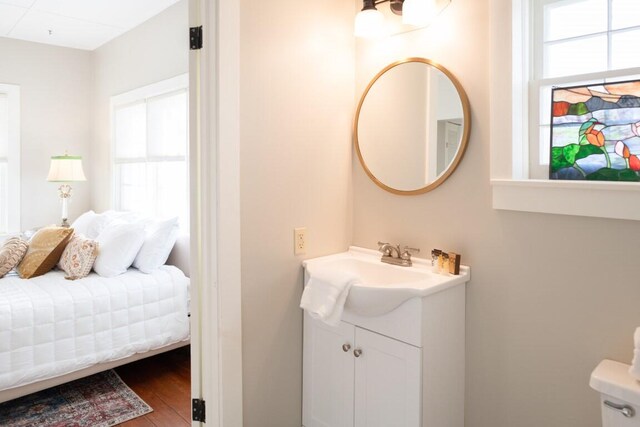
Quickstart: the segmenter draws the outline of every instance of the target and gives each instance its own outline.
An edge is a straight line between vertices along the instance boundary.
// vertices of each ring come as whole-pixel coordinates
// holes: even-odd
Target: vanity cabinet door
[[[303,375],[303,427],[353,427],[354,389],[354,350],[355,326],[342,322],[338,327],[332,327],[313,319],[305,311],[304,326]]]
[[[355,427],[419,427],[421,422],[421,349],[414,346],[356,327],[355,370]]]

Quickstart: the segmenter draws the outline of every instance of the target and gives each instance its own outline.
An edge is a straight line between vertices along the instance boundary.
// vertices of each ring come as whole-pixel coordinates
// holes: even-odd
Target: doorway
[[[211,351],[218,343],[217,310],[218,271],[216,251],[217,243],[216,192],[218,188],[215,158],[201,158],[217,151],[187,126],[172,126],[173,119],[181,115],[192,128],[198,122],[201,90],[191,82],[200,83],[195,75],[180,79],[199,61],[197,53],[189,53],[189,21],[193,5],[189,0],[154,0],[134,2],[82,2],[25,0],[2,9],[3,20],[16,16],[0,46],[6,62],[0,71],[0,82],[19,86],[22,103],[20,146],[15,147],[24,154],[18,161],[21,168],[16,184],[22,184],[22,205],[14,232],[59,222],[59,201],[54,185],[46,182],[46,168],[51,157],[68,153],[84,163],[87,181],[76,184],[69,208],[69,222],[91,211],[100,217],[104,211],[137,211],[150,216],[177,215],[188,235],[195,236],[187,246],[187,267],[181,270],[191,276],[192,340],[191,386],[192,392],[179,396],[189,409],[192,397],[204,397],[202,384],[214,380],[217,390],[217,351]],[[168,336],[144,348],[135,348],[135,355],[116,353],[109,368],[131,357],[181,346],[185,338]],[[82,368],[55,377],[63,382],[71,381],[71,373],[90,374]],[[173,212],[173,207],[185,208],[187,192],[190,196],[191,213]],[[167,81],[186,80],[187,86],[167,88]],[[200,281],[210,284],[205,292],[209,300],[200,298]],[[210,394],[209,408],[218,408],[216,395]],[[207,331],[206,347],[201,345],[201,329]],[[108,361],[102,360],[90,365],[97,368]],[[186,111],[186,100],[197,109]],[[184,141],[184,150],[174,143],[179,139]],[[201,351],[209,358],[204,363],[200,357]],[[141,93],[151,87],[157,92]],[[119,215],[117,221],[129,221]],[[204,380],[201,371],[209,372]],[[199,317],[207,313],[204,323]],[[190,412],[184,421],[190,423]],[[191,172],[186,174],[187,161]],[[126,94],[130,99],[117,98]],[[185,314],[184,323],[190,322]]]

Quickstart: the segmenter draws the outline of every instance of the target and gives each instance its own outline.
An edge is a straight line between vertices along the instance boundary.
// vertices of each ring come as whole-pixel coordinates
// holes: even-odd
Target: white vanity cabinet
[[[420,418],[421,349],[417,347],[356,327],[355,334],[356,351],[361,350],[360,356],[355,358],[355,406],[354,423],[355,427],[377,427],[388,426],[409,427],[419,425]]]
[[[338,327],[332,327],[313,319],[305,312],[304,326],[303,373],[303,426],[308,427],[352,427],[354,415],[354,358],[353,354],[355,339],[355,326],[342,322]]]
[[[336,327],[329,326],[305,315],[304,386],[303,426],[308,427],[389,427],[407,427],[418,426],[420,418],[421,348],[369,331],[345,322]]]
[[[321,272],[334,272],[331,278],[356,274],[358,279],[349,290],[340,324],[334,327],[312,318],[306,311],[304,316],[303,371],[303,427],[464,427],[465,355],[465,306],[466,284],[470,279],[470,268],[462,266],[459,275],[444,276],[433,272],[429,261],[415,258],[411,267],[403,267],[381,263],[379,252],[351,246],[347,252],[303,261],[306,285]]]
[[[391,312],[375,317],[358,316],[346,310],[339,326],[333,327],[312,318],[305,312],[304,319],[303,378],[303,427],[464,427],[465,329],[465,285],[461,284],[421,298],[412,298]]]

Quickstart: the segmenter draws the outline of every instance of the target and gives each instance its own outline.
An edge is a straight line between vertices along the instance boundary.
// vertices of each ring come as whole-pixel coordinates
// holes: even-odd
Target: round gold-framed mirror
[[[371,81],[363,93],[356,111],[353,130],[355,149],[361,164],[369,177],[380,187],[395,194],[404,195],[422,194],[438,187],[455,171],[465,153],[468,143],[471,124],[469,100],[462,86],[452,73],[443,66],[428,59],[412,57],[392,63],[380,71]]]

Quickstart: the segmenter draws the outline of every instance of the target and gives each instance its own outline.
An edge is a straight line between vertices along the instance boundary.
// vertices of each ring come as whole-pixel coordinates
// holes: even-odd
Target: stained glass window
[[[553,89],[550,166],[550,179],[613,181],[640,181],[640,80],[616,83],[560,88]]]
[[[549,145],[551,89],[558,86],[564,87],[633,79],[640,74],[640,57],[637,53],[640,45],[640,0],[529,0],[533,12],[531,66],[529,93],[530,105],[529,117],[530,163],[530,178],[543,178],[547,177],[550,156]]]

